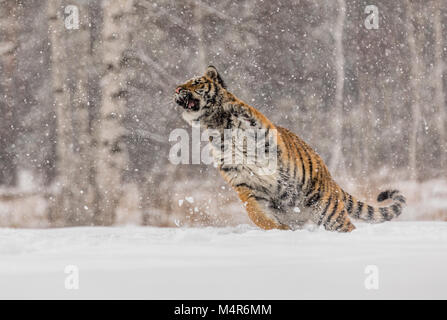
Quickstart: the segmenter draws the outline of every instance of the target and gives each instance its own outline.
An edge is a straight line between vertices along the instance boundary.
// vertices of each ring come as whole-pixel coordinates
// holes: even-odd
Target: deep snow
[[[350,234],[340,234],[312,229],[296,231],[263,231],[246,224],[238,227],[216,228],[88,227],[56,229],[0,229],[0,298],[98,298],[229,299],[273,299],[328,298],[332,299],[355,298],[447,298],[447,222],[390,222],[378,225],[357,224],[358,229]],[[63,271],[68,264],[79,267],[79,290],[67,290],[64,285],[67,274]],[[365,269],[369,265],[377,265],[379,273],[379,289],[367,290],[364,283],[366,278]]]

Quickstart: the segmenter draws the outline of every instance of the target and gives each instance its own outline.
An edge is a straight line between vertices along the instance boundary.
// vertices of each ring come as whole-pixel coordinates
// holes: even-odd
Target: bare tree
[[[126,101],[128,90],[129,73],[126,54],[132,40],[134,7],[133,1],[102,1],[103,24],[101,36],[103,45],[98,52],[100,54],[98,64],[102,62],[103,74],[101,80],[101,94],[102,98],[93,130],[97,143],[97,147],[95,159],[96,185],[97,196],[96,209],[97,209],[95,223],[103,225],[109,225],[113,223],[115,218],[115,211],[122,194],[122,176],[128,162],[126,147],[124,140],[126,133],[123,123],[126,110]]]
[[[446,122],[446,108],[443,84],[444,65],[443,58],[443,41],[442,32],[441,11],[440,0],[435,1],[433,25],[434,29],[434,45],[435,49],[434,66],[434,71],[435,103],[438,112],[437,121],[439,136],[440,158],[440,166],[444,173],[447,173],[447,140],[445,124]]]
[[[420,84],[421,71],[420,62],[421,58],[418,54],[415,36],[415,29],[413,23],[413,10],[411,1],[407,1],[407,13],[406,18],[407,38],[410,54],[410,84],[412,91],[411,111],[412,121],[410,132],[408,153],[410,176],[412,180],[417,179],[418,175],[417,160],[417,156],[418,134],[421,124],[420,88],[421,82]]]
[[[205,39],[203,38],[205,34],[204,35],[203,28],[203,19],[204,14],[202,8],[199,4],[200,3],[192,3],[193,7],[194,17],[195,22],[193,26],[193,29],[195,33],[198,37],[197,47],[198,55],[198,61],[199,69],[203,69],[207,66],[209,62],[207,61],[206,60],[206,53],[205,49],[204,44]]]
[[[17,36],[19,29],[18,15],[19,7],[14,1],[0,1],[0,74],[2,77],[0,79],[0,113],[2,119],[0,123],[0,184],[9,187],[16,185],[17,169],[17,164],[15,158],[15,152],[10,148],[15,144],[17,125],[17,99],[15,79],[16,64]]]
[[[132,14],[133,6],[132,2],[106,1],[99,3],[82,2],[76,7],[79,12],[79,29],[64,28],[64,14],[69,2],[58,0],[52,0],[49,6],[50,31],[52,36],[52,56],[53,90],[57,119],[58,185],[60,189],[57,194],[50,217],[56,225],[62,219],[63,223],[71,225],[85,224],[110,225],[114,222],[115,214],[122,192],[122,175],[127,165],[127,154],[124,141],[125,131],[122,122],[124,118],[127,92],[126,51],[131,40]]]
[[[48,5],[49,30],[51,37],[52,84],[57,123],[57,181],[58,191],[53,203],[50,215],[50,221],[55,225],[78,225],[93,224],[95,197],[93,162],[92,140],[90,130],[90,119],[88,95],[88,73],[91,62],[90,45],[90,29],[87,21],[88,13],[88,4],[82,0],[74,10],[79,10],[79,29],[69,29],[65,27],[65,10],[71,2],[63,0],[49,0]]]
[[[336,80],[335,102],[334,109],[334,133],[335,140],[330,167],[334,170],[344,170],[344,162],[342,150],[343,132],[343,103],[344,81],[345,76],[344,67],[345,61],[343,47],[343,32],[346,13],[346,7],[345,0],[337,0],[338,11],[335,25],[333,33],[333,36],[335,44],[335,58]]]

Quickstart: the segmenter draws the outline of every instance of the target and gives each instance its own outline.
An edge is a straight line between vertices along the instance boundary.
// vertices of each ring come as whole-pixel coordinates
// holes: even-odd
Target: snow
[[[327,299],[366,299],[447,298],[447,222],[390,222],[384,224],[372,225],[357,223],[358,229],[350,234],[339,234],[313,228],[297,231],[264,231],[248,225],[223,228],[159,228],[130,226],[124,227],[85,227],[54,229],[0,229],[0,298],[56,298],[69,299],[88,298],[211,299]],[[65,289],[65,281],[73,267],[79,270],[79,289]],[[378,269],[378,289],[365,289],[365,281],[369,275],[364,272],[373,269]]]

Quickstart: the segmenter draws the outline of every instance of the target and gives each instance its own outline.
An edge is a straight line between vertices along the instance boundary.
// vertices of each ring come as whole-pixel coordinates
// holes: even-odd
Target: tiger
[[[203,76],[193,78],[175,88],[174,102],[183,109],[182,116],[188,124],[199,123],[200,128],[212,129],[222,133],[227,129],[247,130],[260,128],[275,138],[277,163],[275,170],[269,174],[260,174],[256,162],[248,164],[227,162],[217,156],[216,166],[223,177],[236,192],[243,204],[252,222],[259,227],[266,230],[276,229],[287,230],[301,229],[306,223],[313,223],[329,231],[350,232],[356,228],[350,218],[373,223],[388,221],[400,215],[406,203],[405,197],[397,190],[392,189],[381,192],[377,198],[378,203],[389,199],[392,203],[386,206],[372,206],[360,201],[344,190],[335,182],[321,157],[302,139],[287,129],[273,124],[267,117],[254,107],[244,102],[228,91],[226,85],[216,67],[209,65]],[[235,152],[244,153],[244,149],[236,148]],[[220,148],[216,144],[213,148]]]

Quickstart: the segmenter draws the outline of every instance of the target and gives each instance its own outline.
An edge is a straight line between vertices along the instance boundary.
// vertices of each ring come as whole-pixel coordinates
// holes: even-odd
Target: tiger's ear
[[[207,67],[207,69],[205,75],[215,82],[219,83],[223,88],[226,88],[226,86],[223,80],[217,70],[214,66],[211,65]]]

